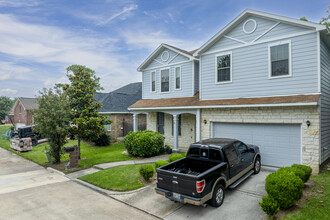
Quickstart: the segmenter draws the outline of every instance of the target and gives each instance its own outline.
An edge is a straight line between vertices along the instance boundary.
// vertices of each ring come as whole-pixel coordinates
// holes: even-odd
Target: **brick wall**
[[[211,129],[210,122],[228,122],[251,123],[271,123],[302,124],[302,163],[311,166],[314,174],[319,172],[320,148],[320,121],[319,106],[302,106],[300,107],[277,107],[243,108],[221,109],[202,109],[201,114],[201,121],[207,120],[207,124],[201,123],[201,136],[203,140],[211,137]],[[308,120],[312,121],[310,127],[307,127],[306,122]]]
[[[25,110],[22,104],[19,102],[14,110],[14,123],[16,124],[20,124],[31,125],[32,123],[32,115],[30,111],[29,110]]]

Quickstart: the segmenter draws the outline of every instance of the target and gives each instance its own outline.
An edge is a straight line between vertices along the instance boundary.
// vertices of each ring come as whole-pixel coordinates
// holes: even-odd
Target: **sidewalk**
[[[162,155],[148,158],[134,160],[122,161],[107,163],[95,165],[91,168],[75,172],[65,175],[67,177],[71,179],[76,179],[79,177],[83,176],[97,172],[101,170],[112,168],[114,167],[127,165],[142,164],[153,163],[160,160],[168,160],[169,155],[167,154]]]

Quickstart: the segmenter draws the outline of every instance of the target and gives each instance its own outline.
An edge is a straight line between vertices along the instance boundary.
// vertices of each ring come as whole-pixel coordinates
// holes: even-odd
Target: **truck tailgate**
[[[198,194],[196,190],[196,185],[197,177],[184,174],[177,173],[169,171],[157,169],[157,174],[158,180],[157,187],[160,188],[173,192],[190,196],[195,196]]]

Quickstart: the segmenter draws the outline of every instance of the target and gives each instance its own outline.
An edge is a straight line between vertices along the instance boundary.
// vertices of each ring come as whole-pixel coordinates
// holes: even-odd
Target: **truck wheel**
[[[210,203],[212,206],[217,207],[221,206],[224,200],[225,196],[225,189],[223,185],[222,184],[218,184],[215,188]]]
[[[260,172],[261,164],[260,159],[261,158],[257,157],[254,164],[254,174],[258,174]]]
[[[38,140],[36,138],[32,138],[32,146],[36,146],[38,144]]]

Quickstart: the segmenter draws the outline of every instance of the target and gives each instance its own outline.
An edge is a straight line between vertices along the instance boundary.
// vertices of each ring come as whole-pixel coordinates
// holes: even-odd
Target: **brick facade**
[[[308,165],[312,167],[314,173],[319,173],[320,149],[320,121],[319,106],[302,106],[300,107],[269,107],[249,108],[215,109],[202,109],[201,114],[201,121],[206,120],[207,124],[201,123],[201,138],[206,139],[211,137],[211,122],[225,122],[248,123],[272,123],[279,124],[283,123],[288,124],[300,124],[303,132],[301,133],[302,139],[301,143],[302,145],[302,164]],[[306,124],[307,119],[311,121],[309,128]]]
[[[15,108],[14,111],[13,121],[15,125],[18,124],[30,125],[34,122],[33,121],[32,115],[30,110],[26,110],[21,103],[22,102],[18,102],[18,103]]]

